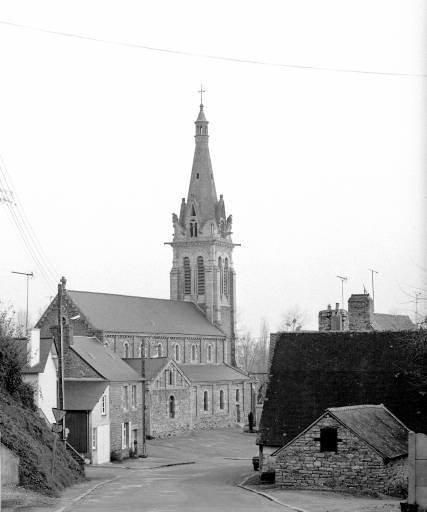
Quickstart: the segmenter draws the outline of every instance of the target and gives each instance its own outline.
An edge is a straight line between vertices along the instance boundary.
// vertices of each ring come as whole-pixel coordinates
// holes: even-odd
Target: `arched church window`
[[[175,358],[178,362],[180,358],[180,348],[179,344],[176,344],[175,347]]]
[[[239,389],[236,389],[236,402],[239,402],[240,400],[240,393]]]
[[[223,274],[222,259],[220,256],[218,259],[218,265],[220,276],[220,294],[224,293],[223,292]]]
[[[170,396],[169,401],[169,418],[175,418],[175,400],[174,396]]]
[[[187,295],[191,295],[191,273],[190,260],[188,257],[184,257],[183,261],[184,263],[184,294]]]
[[[129,358],[129,343],[127,342],[125,342],[123,346],[124,348],[124,356],[125,358]]]
[[[220,409],[223,410],[224,408],[224,392],[222,389],[220,392]]]
[[[208,392],[206,391],[204,391],[204,411],[208,411]]]
[[[229,290],[229,281],[228,262],[228,258],[225,258],[224,263],[224,275],[223,284],[224,286],[223,293],[228,296]]]
[[[197,237],[197,221],[193,220],[191,221],[190,222],[190,237]]]
[[[212,362],[212,345],[208,345],[207,354],[207,360],[210,362]]]
[[[163,350],[162,350],[163,348],[161,343],[158,343],[157,348],[157,353],[158,357],[162,357]]]
[[[194,343],[191,348],[191,359],[194,363],[196,360],[196,347]]]
[[[200,295],[204,295],[205,293],[205,272],[204,261],[202,256],[198,256],[197,260],[197,264],[198,286],[198,294]]]

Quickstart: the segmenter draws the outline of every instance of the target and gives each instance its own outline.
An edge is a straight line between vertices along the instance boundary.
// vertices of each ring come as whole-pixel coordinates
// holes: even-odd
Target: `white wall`
[[[40,389],[38,393],[38,405],[51,423],[56,422],[51,408],[57,408],[57,381],[56,366],[52,356],[52,353],[50,352],[47,359],[44,372],[39,374],[39,383]]]
[[[101,406],[102,400],[102,396],[95,406],[90,415],[89,426],[89,443],[91,458],[91,463],[95,465],[107,462],[110,460],[110,442],[109,431],[110,421],[109,387],[108,385],[104,393],[106,396],[106,414],[102,416],[102,410]],[[93,428],[97,428],[97,449],[93,450],[92,447],[92,432]]]

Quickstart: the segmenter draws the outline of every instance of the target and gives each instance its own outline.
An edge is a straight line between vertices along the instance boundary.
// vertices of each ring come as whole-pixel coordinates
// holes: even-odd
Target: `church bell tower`
[[[199,115],[195,123],[195,150],[187,200],[183,198],[180,207],[179,218],[174,212],[172,219],[174,230],[173,240],[170,244],[173,248],[173,265],[170,274],[170,298],[174,300],[193,301],[204,311],[208,319],[224,331],[227,336],[227,362],[235,366],[236,296],[236,278],[233,266],[232,252],[235,245],[232,241],[232,216],[226,217],[223,194],[218,201],[208,143],[209,139],[208,124],[204,111],[203,103],[201,103]]]

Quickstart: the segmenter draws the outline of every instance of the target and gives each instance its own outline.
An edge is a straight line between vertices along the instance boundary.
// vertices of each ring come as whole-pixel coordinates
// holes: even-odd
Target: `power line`
[[[18,232],[20,239],[29,258],[33,260],[49,288],[54,288],[53,283],[43,267],[43,263],[40,262],[40,259],[34,249],[35,247],[34,241],[29,236],[28,229],[25,224],[18,208],[14,203],[5,202],[13,225]],[[0,166],[0,187],[7,191],[9,188],[2,166]],[[13,206],[16,206],[16,209],[21,219],[21,222],[18,217]]]
[[[242,59],[189,52],[153,47],[136,44],[113,41],[104,39],[62,32],[23,25],[4,21],[0,21],[0,24],[56,35],[79,39],[89,41],[120,46],[174,54],[179,55],[226,61],[248,64],[281,67],[301,69],[312,70],[364,74],[417,77],[426,77],[427,74],[421,73],[399,73],[348,69],[342,68],[332,68],[316,66],[309,66],[268,62]]]
[[[7,176],[11,190],[13,190],[14,196],[16,198],[17,206],[17,210],[30,237],[36,250],[55,283],[58,279],[59,274],[54,268],[44,251],[31,225],[20,200],[17,193],[9,174],[5,163],[0,152],[0,160],[3,166],[6,176],[2,172],[2,173],[7,183],[6,177]],[[21,209],[25,219],[21,216]],[[34,242],[34,238],[35,239],[37,243]]]

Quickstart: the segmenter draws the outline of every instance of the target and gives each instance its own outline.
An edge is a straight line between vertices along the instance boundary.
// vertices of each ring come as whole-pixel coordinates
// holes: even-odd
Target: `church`
[[[255,410],[255,379],[236,367],[236,277],[233,266],[232,216],[226,216],[223,195],[218,199],[209,149],[209,135],[208,124],[202,102],[195,126],[195,151],[187,199],[182,199],[179,214],[172,214],[174,237],[170,244],[173,251],[173,262],[170,274],[170,300],[84,291],[68,290],[64,277],[59,287],[62,305],[61,315],[63,327],[72,337],[95,338],[112,354],[116,354],[138,372],[142,356],[146,358],[146,394],[148,435],[156,437],[185,434],[195,428],[230,427],[247,420],[248,413]],[[44,336],[59,332],[53,328],[58,322],[58,296],[56,296],[36,325]],[[65,379],[84,378],[79,374],[78,363],[71,367],[64,366]],[[111,403],[110,407],[122,409],[122,403]],[[77,353],[73,354],[74,362],[82,355]],[[85,364],[90,364],[91,357],[85,356]],[[124,396],[114,398],[120,402]],[[75,350],[71,344],[69,350]]]

